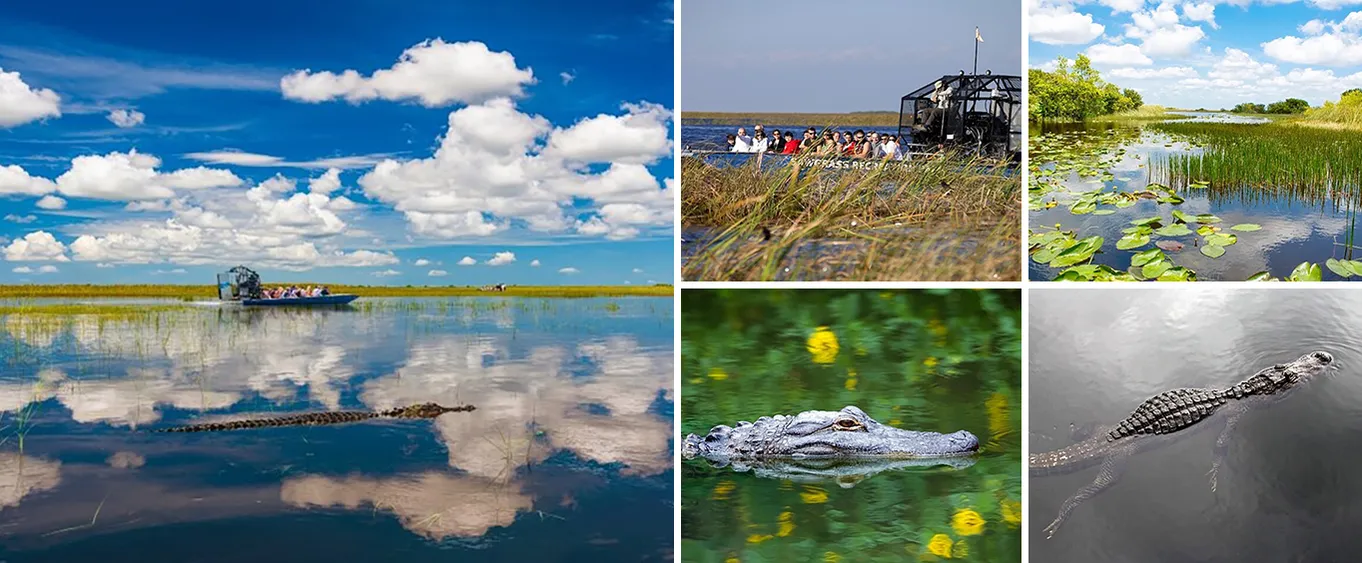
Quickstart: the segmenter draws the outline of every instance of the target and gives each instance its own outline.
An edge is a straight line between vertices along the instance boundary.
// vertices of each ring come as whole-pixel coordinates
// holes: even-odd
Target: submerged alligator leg
[[[1098,495],[1117,481],[1124,471],[1128,459],[1137,449],[1131,444],[1114,449],[1105,457],[1093,482],[1081,488],[1062,504],[1058,515],[1054,521],[1044,529],[1048,539],[1052,538],[1064,521],[1081,503]]]
[[[1211,490],[1214,494],[1217,489],[1217,475],[1219,468],[1223,465],[1228,452],[1230,437],[1241,417],[1250,410],[1245,403],[1235,403],[1228,409],[1224,428],[1218,438],[1213,449],[1213,459],[1211,468],[1208,472]]]

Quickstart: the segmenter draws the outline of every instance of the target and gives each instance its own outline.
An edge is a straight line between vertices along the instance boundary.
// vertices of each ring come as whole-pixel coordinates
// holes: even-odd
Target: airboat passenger
[[[858,129],[854,134],[856,149],[852,156],[859,159],[864,159],[869,158],[870,152],[870,143],[866,142],[864,131]]]
[[[329,289],[329,288],[325,287],[325,286],[321,288],[321,290],[320,294],[324,296],[330,294]]]
[[[752,145],[753,141],[752,137],[747,135],[745,128],[739,128],[735,139],[734,152],[752,152]]]
[[[735,146],[735,135],[731,134],[726,134],[726,146],[728,151],[733,152],[737,152]]]
[[[869,132],[869,142],[870,146],[868,158],[877,159],[883,156],[882,151],[883,147],[879,132]]]
[[[751,148],[751,152],[758,153],[762,153],[767,151],[769,146],[769,140],[759,126],[754,135]]]
[[[882,153],[883,152],[885,160],[902,160],[902,156],[899,145],[896,139],[896,135],[888,134],[884,136]]]
[[[830,156],[836,156],[839,152],[840,149],[836,141],[835,135],[833,131],[829,130],[824,132],[818,153],[819,155]]]
[[[767,147],[770,153],[781,153],[784,148],[784,140],[779,129],[773,129],[771,137]]]
[[[783,140],[784,140],[782,154],[788,154],[792,155],[798,153],[800,148],[800,142],[794,139],[793,134],[789,132],[784,132]]]

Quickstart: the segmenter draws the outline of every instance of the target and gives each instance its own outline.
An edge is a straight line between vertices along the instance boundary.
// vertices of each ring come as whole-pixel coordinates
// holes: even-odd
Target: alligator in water
[[[463,405],[452,407],[445,407],[435,403],[422,403],[410,406],[377,411],[348,411],[308,413],[279,417],[196,424],[154,430],[154,432],[193,432],[218,431],[287,426],[308,426],[338,424],[355,422],[378,418],[415,419],[432,419],[448,412],[464,412],[476,410],[473,405]]]
[[[1160,393],[1141,404],[1128,417],[1116,424],[1098,427],[1090,425],[1075,432],[1077,443],[1058,450],[1030,454],[1028,462],[1030,475],[1037,476],[1069,473],[1100,464],[1100,470],[1092,483],[1080,489],[1062,504],[1057,518],[1046,528],[1047,538],[1053,536],[1063,522],[1078,505],[1102,492],[1118,480],[1129,457],[1136,452],[1164,445],[1170,441],[1209,427],[1204,421],[1217,413],[1225,413],[1225,424],[1213,450],[1213,459],[1209,473],[1211,490],[1216,491],[1216,475],[1225,458],[1231,434],[1243,415],[1255,407],[1278,402],[1291,391],[1332,366],[1334,359],[1329,353],[1316,351],[1305,355],[1290,363],[1271,366],[1228,388],[1192,389],[1177,389]]]
[[[756,422],[739,422],[736,427],[716,426],[703,437],[692,434],[685,439],[682,448],[683,457],[690,459],[699,456],[721,465],[759,460],[830,458],[887,458],[902,459],[959,457],[975,453],[980,445],[977,437],[963,430],[950,434],[904,430],[885,425],[875,420],[855,406],[848,406],[839,411],[806,411],[793,416],[760,417]]]

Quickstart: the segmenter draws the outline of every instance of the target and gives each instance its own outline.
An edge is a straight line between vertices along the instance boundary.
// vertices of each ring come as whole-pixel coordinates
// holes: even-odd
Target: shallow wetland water
[[[0,317],[0,561],[109,560],[105,554],[178,553],[177,560],[208,561],[531,561],[669,561],[672,550],[672,300],[668,298],[554,299],[457,298],[421,299],[364,298],[348,309],[245,308],[212,304],[160,308],[143,303],[96,314],[13,313]],[[445,414],[433,420],[376,420],[332,426],[302,426],[178,434],[147,432],[180,424],[252,416],[280,416],[305,412],[386,409],[425,402],[476,405],[476,411]]]

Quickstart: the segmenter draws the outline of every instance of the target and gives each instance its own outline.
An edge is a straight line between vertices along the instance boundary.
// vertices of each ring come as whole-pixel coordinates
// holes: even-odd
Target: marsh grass
[[[700,247],[683,264],[684,280],[852,279],[867,280],[1010,280],[1020,277],[1020,177],[1004,177],[1002,168],[956,158],[917,161],[908,166],[835,173],[815,171],[798,174],[794,166],[763,170],[754,163],[743,167],[717,169],[698,162],[682,162],[682,212],[684,226],[710,229],[716,235],[696,244]]]
[[[1199,152],[1172,154],[1151,159],[1150,166],[1151,180],[1182,188],[1198,181],[1209,181],[1213,195],[1221,190],[1251,188],[1260,195],[1281,194],[1312,204],[1332,200],[1336,205],[1342,202],[1357,202],[1362,195],[1362,135],[1350,131],[1297,127],[1275,123],[1260,124],[1189,123],[1155,123],[1155,129],[1188,138],[1200,146]]]
[[[791,125],[823,127],[869,126],[880,127],[897,127],[899,123],[899,112],[815,113],[738,113],[716,112],[693,112],[683,111],[681,118],[686,122],[720,125],[751,126],[757,124],[770,125]]]
[[[1094,117],[1089,121],[1098,122],[1124,122],[1157,121],[1187,119],[1189,116],[1171,113],[1169,108],[1155,105],[1146,105],[1137,109],[1129,111]]]
[[[503,292],[493,292],[470,286],[372,286],[342,285],[312,282],[271,282],[267,280],[263,283],[269,288],[279,284],[304,286],[313,285],[324,285],[337,294],[346,293],[369,297],[484,297],[587,298],[593,297],[668,296],[673,294],[672,284],[603,286],[510,286]],[[154,285],[36,284],[32,285],[0,285],[0,299],[39,298],[78,298],[109,297],[178,299],[182,301],[205,300],[217,300],[217,287],[209,285]]]

